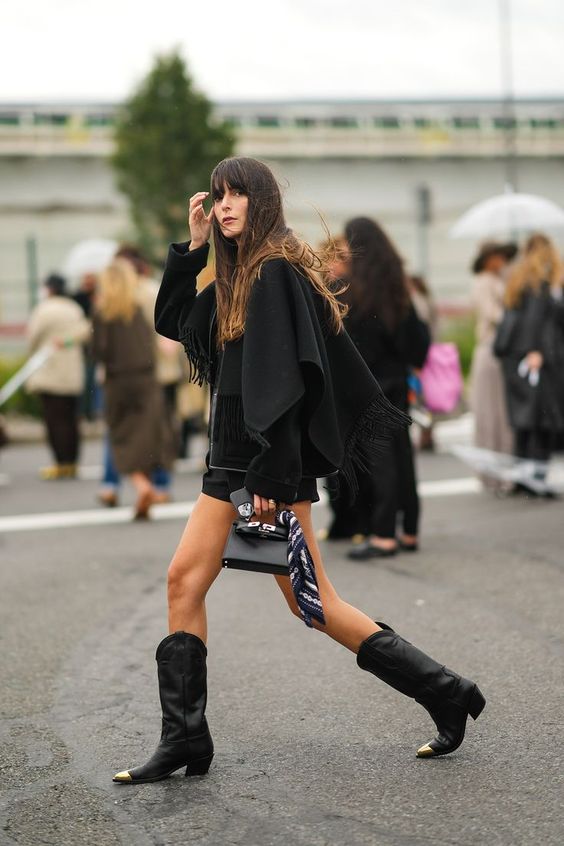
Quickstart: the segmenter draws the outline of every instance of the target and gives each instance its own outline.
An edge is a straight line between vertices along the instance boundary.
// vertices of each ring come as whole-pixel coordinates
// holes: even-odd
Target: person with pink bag
[[[424,365],[430,342],[429,328],[418,316],[412,303],[402,259],[387,235],[375,221],[361,216],[348,222],[344,229],[350,252],[349,271],[346,280],[349,285],[343,297],[350,310],[344,321],[348,333],[389,400],[405,413],[408,409],[408,376],[413,368],[419,369]],[[367,538],[364,542],[353,546],[348,554],[350,559],[360,561],[395,555],[399,549],[411,552],[418,550],[419,514],[420,508],[411,440],[408,432],[404,430],[395,435],[391,449],[377,458],[363,474],[362,486],[367,488],[366,497],[368,503]]]

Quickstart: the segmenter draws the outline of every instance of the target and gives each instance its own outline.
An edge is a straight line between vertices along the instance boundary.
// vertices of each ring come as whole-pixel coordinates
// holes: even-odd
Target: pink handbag
[[[450,413],[455,409],[461,398],[463,389],[463,380],[458,349],[454,343],[431,343],[424,366],[420,373],[423,401],[429,411],[437,413]]]

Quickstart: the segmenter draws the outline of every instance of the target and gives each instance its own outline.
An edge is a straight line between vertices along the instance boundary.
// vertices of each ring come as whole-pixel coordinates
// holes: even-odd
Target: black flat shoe
[[[419,546],[418,542],[412,543],[407,543],[398,538],[398,546],[401,551],[408,552],[416,552],[419,550]]]
[[[347,556],[350,560],[360,561],[369,560],[373,558],[386,558],[395,556],[397,553],[397,549],[385,549],[374,545],[367,541],[354,547],[348,551]]]

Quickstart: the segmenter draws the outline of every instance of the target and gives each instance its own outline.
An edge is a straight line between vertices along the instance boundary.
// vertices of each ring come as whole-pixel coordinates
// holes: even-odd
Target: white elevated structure
[[[451,240],[448,233],[455,221],[472,205],[503,192],[508,177],[504,157],[509,147],[514,150],[519,192],[538,195],[564,207],[564,98],[520,100],[514,104],[514,119],[508,120],[505,104],[495,100],[219,102],[214,105],[214,119],[230,121],[237,136],[236,153],[259,157],[271,164],[284,189],[289,224],[314,244],[324,237],[319,212],[335,234],[349,218],[361,214],[377,218],[395,240],[411,271],[425,271],[439,298],[467,302],[471,281],[468,268],[477,243]],[[118,103],[0,103],[0,324],[24,321],[28,312],[33,287],[29,281],[59,268],[73,243],[89,238],[128,239],[132,237],[126,199],[118,192],[109,160],[113,147],[113,129]]]
[[[238,132],[238,153],[271,158],[343,157],[347,158],[398,157],[491,157],[505,154],[508,123],[514,132],[517,156],[564,156],[564,99],[518,100],[514,107],[515,119],[508,118],[505,104],[495,100],[317,101],[236,101],[215,103],[215,116],[220,120],[228,120]],[[118,105],[109,103],[0,104],[0,156],[108,156],[113,149],[112,127]]]

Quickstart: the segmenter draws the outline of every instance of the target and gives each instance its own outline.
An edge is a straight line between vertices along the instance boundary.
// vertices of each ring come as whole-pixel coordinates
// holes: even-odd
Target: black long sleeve
[[[423,367],[428,353],[431,341],[431,336],[428,324],[421,320],[412,305],[410,309],[403,328],[405,340],[405,351],[406,363],[411,366],[417,368]]]
[[[162,281],[158,294],[155,306],[155,326],[157,333],[176,341],[180,340],[180,330],[190,313],[197,295],[196,284],[198,274],[206,267],[209,250],[209,243],[189,252],[189,241],[170,245]]]

